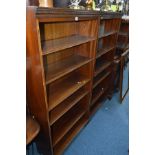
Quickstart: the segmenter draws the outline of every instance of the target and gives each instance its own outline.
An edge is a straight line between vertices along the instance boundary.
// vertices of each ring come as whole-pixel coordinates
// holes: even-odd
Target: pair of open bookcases
[[[40,124],[41,128],[41,132],[44,136],[46,140],[44,141],[46,154],[60,155],[77,134],[88,122],[90,118],[105,98],[112,92],[113,86],[113,60],[115,52],[118,31],[120,24],[120,14],[113,14],[113,13],[104,15],[105,17],[100,18],[101,14],[96,11],[77,11],[65,9],[48,9],[44,8],[28,7],[27,10],[27,96],[29,104],[29,108],[31,113],[37,120]]]

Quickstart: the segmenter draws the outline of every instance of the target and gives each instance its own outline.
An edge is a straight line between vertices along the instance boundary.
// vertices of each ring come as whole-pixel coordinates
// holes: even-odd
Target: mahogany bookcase
[[[114,52],[120,15],[114,13],[102,15],[100,12],[96,11],[74,10],[53,8],[54,9],[47,8],[43,8],[28,6],[27,11],[26,25],[27,27],[26,37],[27,59],[27,94],[30,112],[40,124],[42,143],[43,143],[42,148],[46,155],[60,155],[72,140],[87,123],[99,100],[99,99],[110,91],[112,86],[111,78],[112,72],[112,60],[114,56]]]

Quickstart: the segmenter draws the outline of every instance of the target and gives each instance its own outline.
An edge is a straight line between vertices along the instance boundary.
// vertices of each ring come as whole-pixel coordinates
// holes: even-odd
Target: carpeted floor
[[[74,140],[65,152],[64,155],[128,155],[129,141],[129,128],[128,130],[129,124],[128,126],[129,120],[129,98],[128,93],[124,100],[122,105],[121,103],[120,105],[118,95],[119,94],[115,94],[111,100],[107,100],[98,111],[94,116],[89,123],[79,134]]]

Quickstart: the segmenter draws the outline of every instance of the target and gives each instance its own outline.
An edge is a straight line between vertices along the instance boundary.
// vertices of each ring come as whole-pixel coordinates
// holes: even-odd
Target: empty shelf
[[[65,136],[54,148],[54,154],[56,155],[60,155],[64,150],[72,141],[75,136],[79,133],[81,129],[85,126],[88,121],[88,120],[85,116],[81,118],[73,127]]]
[[[69,110],[74,106],[83,98],[88,94],[88,90],[87,92],[84,88],[79,89],[75,94],[74,94],[67,99],[63,102],[57,107],[50,112],[50,125],[52,125],[54,123]]]
[[[49,111],[56,107],[57,105],[63,101],[68,97],[70,96],[83,86],[91,79],[89,79],[81,75],[77,75],[75,74],[70,77],[65,79],[59,83],[55,84],[52,85],[50,89],[49,87]]]
[[[95,78],[93,88],[94,88],[106,78],[110,75],[110,72],[107,72],[107,73],[99,75],[96,77]]]
[[[106,46],[108,47],[105,46],[104,48],[99,50],[97,53],[96,59],[97,58],[98,58],[110,51],[116,47],[114,46]]]
[[[51,64],[46,66],[45,72],[46,80],[46,84],[48,84],[61,77],[67,74],[84,65],[91,61],[91,59],[89,59],[89,58],[77,55],[73,55],[75,56],[71,56],[65,59]]]
[[[99,101],[98,100],[107,90],[107,88],[101,88],[99,89],[98,89],[93,92],[92,99],[91,106],[97,102],[95,101]]]
[[[77,108],[75,110],[75,108],[68,112],[65,117],[61,118],[63,120],[60,120],[60,124],[54,128],[52,129],[54,130],[53,133],[53,146],[55,146],[64,136],[76,123],[79,119],[80,120],[85,113],[84,109],[82,109],[79,105],[75,107]]]
[[[116,34],[117,32],[118,31],[113,31],[111,32],[105,32],[105,33],[101,35],[100,34],[98,38],[100,39],[100,38],[109,36],[110,35]]]
[[[101,106],[102,105],[101,102],[97,102],[93,104],[90,108],[90,116],[92,116]]]
[[[104,92],[104,90],[100,90],[102,91],[97,92],[99,93],[93,94],[91,106],[101,97]]]
[[[45,41],[42,42],[42,51],[43,49],[42,55],[45,55],[55,52],[68,48],[79,45],[83,43],[85,43],[96,39],[93,37],[85,36],[77,35],[73,35],[71,36],[70,36],[62,38],[56,39]]]
[[[95,74],[94,75],[96,76],[105,69],[111,65],[111,62],[104,62],[106,63],[101,62],[96,65]]]
[[[124,36],[128,37],[128,32],[119,32],[118,35]]]
[[[117,45],[117,49],[125,50],[125,49],[129,48],[128,42],[127,44],[122,43],[118,43]]]

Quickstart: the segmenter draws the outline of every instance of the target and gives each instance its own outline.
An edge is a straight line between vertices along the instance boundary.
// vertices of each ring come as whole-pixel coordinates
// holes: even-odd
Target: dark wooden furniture
[[[129,46],[129,20],[126,20],[122,19],[120,28],[118,36],[117,45],[117,49],[116,54],[120,56]]]
[[[118,35],[117,46],[115,55],[114,60],[114,76],[115,86],[115,90],[119,90],[120,86],[120,74],[121,60],[120,62],[121,58],[121,56],[128,48],[129,50],[129,20],[125,20],[123,19],[122,18],[121,23],[120,29]]]
[[[94,113],[98,108],[103,100],[107,98],[107,97],[111,97],[113,90],[113,63],[116,47],[118,31],[120,26],[121,18],[120,14],[113,14],[106,16],[104,12],[103,14],[99,15],[101,16],[100,19],[98,35],[98,43],[96,55],[95,66],[93,82],[92,97],[91,101],[92,100],[90,109],[91,113]]]
[[[41,126],[41,133],[44,139],[43,144],[46,151],[45,155],[50,155],[52,154],[57,155],[61,154],[77,134],[88,122],[91,115],[98,106],[99,100],[106,97],[112,90],[112,69],[114,53],[116,46],[117,33],[119,28],[120,14],[110,13],[101,13],[97,11],[91,11],[79,10],[39,8],[35,7],[27,7],[27,39],[26,37],[27,45],[27,95],[29,99],[29,109]],[[102,17],[101,22],[100,21],[100,16]],[[100,26],[100,31],[99,28],[99,22]]]
[[[79,11],[56,9],[52,9],[31,7],[27,7],[27,85],[29,100],[29,108],[31,112],[39,122],[41,126],[41,130],[44,134],[46,138],[45,144],[50,154],[61,154],[66,146],[70,143],[73,138],[88,121],[89,117],[89,107],[91,92],[93,68],[94,68],[94,61],[96,49],[96,43],[98,28],[98,14],[94,12],[84,11]]]
[[[128,71],[128,82],[126,88],[125,92],[124,90],[123,92],[123,83],[124,77],[123,79],[124,71],[125,67],[127,69],[130,69],[126,67],[128,65],[129,61],[129,49],[128,49],[121,55],[120,68],[120,100],[121,104],[127,94],[129,90],[129,70]]]

